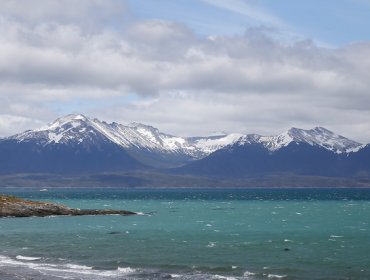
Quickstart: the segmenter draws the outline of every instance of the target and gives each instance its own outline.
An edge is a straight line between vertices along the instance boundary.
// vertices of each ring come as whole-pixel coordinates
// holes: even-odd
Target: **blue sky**
[[[204,135],[219,131],[268,135],[281,133],[293,126],[308,129],[319,125],[363,143],[370,143],[370,0],[362,0],[168,0],[2,0],[0,7],[0,120],[0,137],[38,127],[68,113],[82,113],[88,116],[122,123],[139,122],[152,125],[164,132],[185,136]]]
[[[244,32],[246,28],[260,25],[279,29],[283,28],[282,32],[315,40],[329,45],[338,46],[370,39],[370,1],[364,0],[312,0],[308,1],[286,0],[261,0],[257,1],[229,0],[209,0],[129,0],[129,6],[131,10],[137,17],[145,19],[157,18],[180,22],[189,26],[202,35],[227,35]],[[270,17],[272,21],[268,22]]]

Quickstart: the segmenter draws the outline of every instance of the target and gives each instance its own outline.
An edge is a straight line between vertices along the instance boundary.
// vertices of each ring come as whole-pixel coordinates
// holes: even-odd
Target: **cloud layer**
[[[2,105],[0,111],[0,135],[5,136],[50,120],[70,109],[101,118],[125,123],[135,121],[152,124],[167,132],[185,135],[205,134],[217,130],[236,132],[278,133],[292,126],[309,127],[321,125],[362,142],[370,142],[370,78],[370,42],[361,42],[340,48],[326,48],[317,46],[309,39],[287,43],[283,43],[276,39],[278,30],[264,27],[253,27],[238,35],[201,37],[185,25],[156,19],[150,20],[136,20],[123,1],[76,1],[52,1],[37,0],[31,4],[16,5],[17,1],[4,1],[0,8],[0,96]]]

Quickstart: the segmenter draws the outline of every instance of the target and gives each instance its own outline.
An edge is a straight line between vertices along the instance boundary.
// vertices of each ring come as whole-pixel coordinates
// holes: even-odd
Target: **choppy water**
[[[32,199],[52,201],[79,208],[104,208],[123,209],[146,213],[146,215],[124,217],[116,216],[55,217],[37,218],[0,218],[0,279],[196,279],[370,279],[370,190],[350,189],[308,189],[294,190],[290,189],[202,190],[80,190],[51,190],[44,192],[25,190],[12,191],[4,189],[0,191]]]

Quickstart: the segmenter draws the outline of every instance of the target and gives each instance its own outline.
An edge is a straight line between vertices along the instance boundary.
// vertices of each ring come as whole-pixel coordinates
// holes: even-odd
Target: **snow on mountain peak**
[[[313,146],[318,146],[337,153],[349,152],[357,147],[361,146],[361,144],[334,133],[326,128],[320,127],[316,127],[312,129],[308,130],[301,129],[293,127],[291,129],[278,135],[272,136],[262,136],[254,134],[247,135],[242,138],[239,142],[240,145],[255,143],[259,143],[264,145],[269,151],[275,151],[280,149],[288,145],[293,142],[300,143],[306,143]]]
[[[149,125],[136,122],[132,122],[130,123],[126,126],[133,128],[140,128],[153,129],[157,130],[158,129],[154,127]]]
[[[217,150],[226,146],[234,144],[242,145],[258,143],[263,145],[270,151],[275,151],[288,145],[293,142],[300,143],[306,143],[313,146],[318,146],[337,153],[350,152],[360,148],[361,144],[334,133],[327,129],[322,127],[317,127],[307,130],[293,127],[287,131],[278,135],[272,136],[263,136],[255,134],[250,134],[246,135],[235,133],[231,134],[219,133],[215,136],[201,137],[180,137],[160,132],[157,128],[147,125],[139,123],[132,123],[128,125],[124,125],[116,123],[108,123],[95,119],[91,119],[81,114],[71,114],[60,118],[42,128],[31,131],[26,131],[9,138],[19,141],[29,141],[34,139],[42,145],[64,143],[82,143],[86,141],[92,144],[103,139],[110,141],[124,148],[149,150],[153,152],[182,154],[197,159],[204,157]]]
[[[325,128],[321,127],[315,127],[315,128],[308,130],[293,128],[289,130],[288,134],[292,137],[294,142],[304,142],[313,145],[319,146],[326,149],[334,152],[339,153],[347,152],[361,145],[361,144],[357,142],[344,137],[333,132]]]
[[[326,149],[336,153],[348,153],[357,149],[361,148],[361,144],[357,142],[344,137],[340,135],[336,134],[329,130],[325,128],[321,127],[316,127],[312,129],[308,130],[301,129],[293,127],[291,129],[278,135],[272,136],[263,136],[255,134],[251,134],[245,135],[238,140],[238,144],[241,145],[258,143],[262,145],[272,152],[280,149],[287,146],[292,142],[301,143],[306,143],[313,146],[318,146]]]
[[[221,135],[208,137],[204,137],[196,138],[196,140],[193,140],[193,145],[200,151],[205,154],[209,154],[215,151],[228,145],[230,145],[235,143],[244,135],[236,133],[232,133],[232,134]]]
[[[166,135],[160,132],[158,129],[152,126],[134,122],[128,125],[128,127],[136,131],[141,135],[148,138],[151,141],[155,143],[159,143],[161,142],[161,138],[160,135]]]
[[[180,137],[160,132],[156,127],[139,123],[132,123],[128,125],[124,125],[116,123],[108,123],[96,119],[92,119],[80,114],[71,114],[59,118],[47,125],[32,131],[26,131],[9,138],[19,141],[35,141],[44,146],[50,144],[70,144],[68,143],[80,144],[84,143],[97,144],[104,139],[130,150],[145,150],[156,153],[181,155],[195,159],[201,158],[225,146],[235,142],[243,135],[241,134],[220,134],[216,136],[202,137]]]
[[[81,114],[71,114],[64,116],[57,119],[51,123],[40,128],[35,130],[35,131],[39,131],[52,130],[56,129],[65,125],[71,123],[71,125],[75,127],[81,124],[81,122],[85,122],[88,121],[88,118]]]
[[[51,123],[65,123],[76,120],[87,121],[88,119],[87,117],[81,114],[68,114],[70,115],[63,116],[57,119],[53,122]]]
[[[38,129],[26,131],[22,133],[13,136],[8,138],[15,139],[18,141],[30,141],[36,139],[40,144],[44,145],[48,143],[54,143],[67,142],[72,139],[75,140],[80,141],[80,139],[76,139],[76,134],[83,135],[86,130],[86,124],[89,120],[88,118],[80,114],[70,114],[57,119],[53,122]]]

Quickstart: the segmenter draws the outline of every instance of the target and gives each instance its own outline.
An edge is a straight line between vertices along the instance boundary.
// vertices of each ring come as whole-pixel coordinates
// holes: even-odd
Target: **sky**
[[[370,143],[370,0],[362,0],[187,0],[1,0],[0,12],[0,137],[4,137],[29,129],[34,129],[69,113],[80,113],[109,122],[115,121],[124,124],[139,122],[152,125],[167,133],[184,136],[208,135],[218,131],[272,135],[282,133],[291,127],[310,128],[321,126],[362,143]]]

